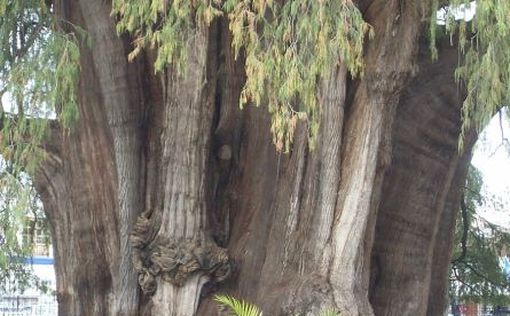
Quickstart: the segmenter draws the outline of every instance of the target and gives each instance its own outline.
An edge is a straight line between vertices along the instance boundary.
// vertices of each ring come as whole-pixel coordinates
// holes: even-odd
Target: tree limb
[[[44,26],[42,22],[40,22],[33,31],[30,37],[20,48],[15,50],[14,58],[19,58],[23,57],[34,43],[39,36]]]
[[[462,217],[463,231],[461,239],[461,243],[462,251],[459,257],[455,259],[452,263],[455,264],[462,261],[466,258],[467,252],[467,243],[469,227],[467,208],[465,201],[465,196],[463,193],[461,199],[460,205],[461,203],[461,211]]]
[[[14,137],[11,132],[11,129],[7,130],[6,127],[6,121],[15,129],[20,120],[28,120],[27,125],[34,124],[38,124],[45,120],[48,123],[46,136],[43,142],[39,143],[34,143],[37,147],[47,152],[50,152],[55,155],[56,153],[54,149],[59,141],[62,133],[62,129],[58,120],[29,117],[24,116],[23,118],[17,115],[11,113],[1,112],[0,119],[0,143],[5,144],[8,146],[15,146],[21,144],[26,144],[33,143],[33,136],[27,131],[31,130],[28,127],[23,135]],[[11,160],[12,157],[2,157],[7,160]]]
[[[508,287],[509,289],[509,284],[505,284],[498,282],[495,281],[491,279],[487,276],[480,272],[476,269],[470,264],[468,262],[464,262],[464,263],[466,266],[468,268],[475,274],[486,281],[493,285],[507,289]]]
[[[455,278],[456,279],[454,280],[459,282],[464,286],[470,289],[472,292],[477,293],[478,296],[482,296],[482,293],[478,290],[468,283],[464,281],[458,273],[457,269],[452,269],[454,273]]]

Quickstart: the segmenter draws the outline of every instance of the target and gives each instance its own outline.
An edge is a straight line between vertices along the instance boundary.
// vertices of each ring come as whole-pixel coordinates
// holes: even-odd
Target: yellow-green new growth
[[[318,91],[318,85],[321,79],[326,79],[333,68],[343,62],[354,76],[363,72],[363,44],[367,33],[371,33],[371,28],[364,21],[360,12],[351,1],[318,0],[305,0],[285,1],[283,5],[276,1],[254,0],[237,1],[229,0],[224,4],[230,20],[230,29],[233,35],[233,46],[237,55],[244,50],[247,81],[242,91],[240,100],[241,106],[251,103],[256,105],[267,104],[272,117],[271,130],[273,134],[273,140],[278,150],[289,151],[298,119],[307,121],[311,149],[319,129],[321,113]]]
[[[182,71],[187,60],[186,51],[188,42],[195,34],[200,24],[208,25],[217,16],[222,14],[219,8],[223,0],[152,0],[148,1],[130,0],[113,0],[112,5],[112,15],[118,17],[117,29],[118,33],[128,32],[134,36],[134,49],[128,56],[128,60],[132,60],[145,48],[157,48],[157,57],[155,63],[155,71],[161,71],[168,65],[176,65]]]
[[[237,55],[244,55],[247,78],[240,97],[240,105],[252,104],[256,105],[267,104],[272,119],[271,129],[277,149],[281,151],[289,151],[298,120],[306,120],[312,149],[319,129],[321,113],[318,94],[318,85],[321,79],[327,78],[332,68],[343,63],[354,76],[363,72],[363,42],[372,29],[364,21],[360,12],[351,0],[296,0],[283,2],[268,0],[175,0],[171,1],[159,0],[144,1],[130,0],[114,0],[112,13],[120,19],[116,27],[119,32],[130,32],[134,37],[134,49],[128,58],[132,59],[144,48],[157,48],[156,72],[171,64],[181,69],[186,60],[187,43],[201,25],[206,27],[216,17],[222,15],[227,16],[233,39],[232,45]]]
[[[442,8],[446,10],[445,27],[450,36],[457,32],[458,40],[458,46],[461,52],[458,68],[455,73],[456,80],[462,83],[466,89],[467,95],[462,108],[462,134],[458,147],[463,148],[465,133],[472,128],[480,131],[501,108],[510,104],[510,1],[488,0],[480,0],[476,1],[475,15],[472,21],[467,21],[458,16],[460,11],[470,6],[470,0],[452,0]],[[436,25],[436,14],[438,7],[438,1],[434,0],[433,5],[433,17],[431,23],[432,48],[434,46],[434,40]],[[475,9],[471,5],[471,10]]]

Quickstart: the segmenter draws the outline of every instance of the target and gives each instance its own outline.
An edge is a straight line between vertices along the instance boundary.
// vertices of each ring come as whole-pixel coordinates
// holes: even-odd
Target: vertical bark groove
[[[385,132],[390,130],[400,91],[412,71],[417,47],[416,42],[422,27],[418,18],[423,13],[413,4],[401,6],[394,2],[389,6],[383,1],[373,1],[365,14],[368,22],[373,25],[376,35],[375,39],[368,44],[366,57],[367,68],[355,94],[345,128],[345,140],[342,152],[342,167],[340,191],[332,237],[333,255],[330,270],[330,281],[333,286],[336,304],[352,315],[372,315],[372,309],[367,298],[370,255],[364,251],[372,246],[363,244],[372,240],[365,238],[373,229],[367,225],[373,223],[370,219],[379,200],[381,179],[384,174],[387,158],[384,154]]]
[[[114,159],[118,179],[117,184],[118,210],[117,214],[120,244],[120,260],[116,269],[112,267],[112,271],[119,274],[114,276],[113,281],[114,293],[111,298],[113,300],[112,313],[125,315],[134,314],[138,305],[137,276],[133,273],[132,254],[129,238],[135,218],[141,212],[142,204],[140,185],[142,185],[140,160],[141,138],[140,128],[143,110],[143,106],[138,79],[139,73],[136,63],[128,66],[126,56],[127,51],[122,40],[117,36],[112,17],[109,16],[109,6],[101,1],[83,1],[79,3],[83,15],[85,24],[95,48],[92,52],[104,108],[113,143]]]
[[[377,216],[376,237],[371,257],[377,262],[371,282],[372,292],[370,300],[377,315],[427,315],[427,305],[434,316],[443,313],[446,301],[443,296],[446,288],[449,259],[447,254],[451,243],[450,233],[454,227],[454,217],[460,192],[458,188],[464,179],[472,140],[467,141],[466,152],[460,155],[457,151],[457,142],[460,131],[460,107],[462,98],[461,91],[454,81],[453,72],[456,66],[458,56],[455,48],[442,45],[439,60],[434,63],[429,61],[428,47],[424,42],[420,55],[420,70],[402,96],[393,132],[393,160],[383,184],[383,194],[385,198],[382,202]],[[431,293],[432,289],[441,293]]]

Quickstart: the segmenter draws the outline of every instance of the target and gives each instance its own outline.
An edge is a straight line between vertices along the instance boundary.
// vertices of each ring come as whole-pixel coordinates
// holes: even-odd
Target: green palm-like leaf
[[[321,316],[341,316],[341,314],[335,310],[333,309],[328,309],[323,311],[318,315]]]
[[[242,300],[238,300],[230,296],[222,295],[215,296],[215,301],[221,305],[227,307],[237,316],[262,316],[262,311],[256,306],[252,304]]]

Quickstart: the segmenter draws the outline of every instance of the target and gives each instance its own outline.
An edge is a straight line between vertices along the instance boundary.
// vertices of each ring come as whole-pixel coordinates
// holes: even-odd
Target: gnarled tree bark
[[[55,249],[60,315],[215,315],[216,307],[211,298],[214,293],[227,293],[259,304],[268,315],[310,315],[334,306],[349,315],[439,315],[446,301],[435,294],[445,290],[449,257],[440,254],[450,252],[454,217],[471,143],[459,157],[456,144],[460,128],[459,110],[461,99],[452,77],[456,61],[452,56],[453,48],[441,50],[439,62],[431,63],[428,53],[417,54],[425,25],[421,17],[428,14],[419,1],[365,1],[359,4],[365,18],[374,28],[375,38],[366,44],[364,77],[355,80],[349,77],[344,65],[333,65],[330,76],[319,83],[322,120],[315,150],[309,151],[306,122],[299,122],[290,154],[278,154],[271,142],[269,113],[263,108],[238,109],[238,98],[245,78],[242,59],[234,60],[227,22],[221,17],[209,27],[200,27],[187,44],[186,76],[181,76],[171,67],[156,76],[152,67],[153,51],[128,64],[129,39],[117,36],[109,4],[99,0],[61,1],[59,15],[88,30],[93,46],[82,46],[82,68],[79,91],[81,121],[68,133],[57,133],[47,142],[48,157],[34,179],[51,223]]]

